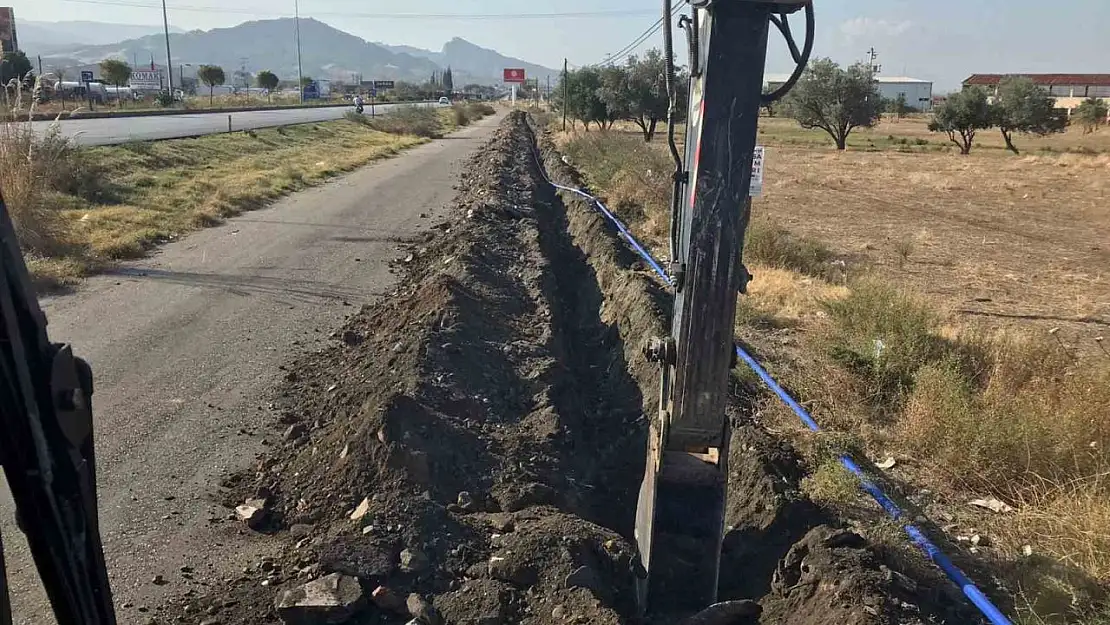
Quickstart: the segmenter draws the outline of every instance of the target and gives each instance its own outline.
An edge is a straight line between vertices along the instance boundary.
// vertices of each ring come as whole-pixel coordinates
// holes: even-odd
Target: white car
[[[441,97],[438,102],[439,104],[444,105],[448,105],[450,104],[450,100],[446,97]]]

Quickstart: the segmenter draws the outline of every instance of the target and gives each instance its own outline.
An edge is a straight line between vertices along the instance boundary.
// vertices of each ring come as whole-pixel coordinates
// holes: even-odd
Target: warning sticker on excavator
[[[750,197],[761,197],[763,192],[764,172],[764,164],[765,150],[764,146],[756,146],[753,157],[750,191]]]

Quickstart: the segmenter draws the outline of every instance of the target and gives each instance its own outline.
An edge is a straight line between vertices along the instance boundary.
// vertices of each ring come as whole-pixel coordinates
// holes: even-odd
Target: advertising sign
[[[157,91],[162,89],[163,85],[162,73],[159,71],[141,70],[137,70],[132,72],[129,82],[130,87],[135,90],[152,91]]]
[[[506,68],[504,71],[504,83],[514,83],[523,84],[525,81],[525,70],[517,68]]]
[[[81,72],[81,82],[86,83],[94,81],[94,72],[86,70]]]
[[[14,11],[12,7],[0,7],[0,47],[3,53],[12,53],[19,49],[17,40]]]
[[[390,80],[376,80],[372,83],[375,89],[394,89],[394,81]]]
[[[750,193],[750,197],[757,198],[762,196],[764,184],[764,168],[765,150],[764,146],[756,146],[753,158]]]

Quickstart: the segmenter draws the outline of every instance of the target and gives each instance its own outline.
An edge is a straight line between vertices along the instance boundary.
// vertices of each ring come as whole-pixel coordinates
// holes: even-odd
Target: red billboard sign
[[[525,70],[516,68],[506,68],[504,71],[504,83],[519,83],[523,84],[525,81]]]

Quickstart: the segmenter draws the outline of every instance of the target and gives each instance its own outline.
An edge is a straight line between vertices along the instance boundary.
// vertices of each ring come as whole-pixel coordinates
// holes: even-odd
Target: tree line
[[[1028,78],[1015,76],[1003,78],[993,96],[983,87],[972,86],[952,95],[935,109],[929,127],[932,132],[945,133],[964,155],[969,154],[979,131],[996,128],[1001,134],[1008,149],[1018,155],[1015,135],[1045,135],[1064,132],[1070,123],[1081,124],[1085,132],[1093,132],[1107,122],[1107,103],[1096,98],[1086,100],[1068,117],[1067,112],[1056,108],[1051,94]],[[795,119],[803,128],[825,130],[840,150],[845,150],[849,136],[854,129],[872,127],[880,121],[884,110],[901,117],[908,111],[903,97],[893,102],[883,99],[870,67],[862,62],[843,69],[828,58],[812,62],[790,93],[773,109]]]
[[[563,111],[575,122],[581,122],[586,130],[593,124],[602,129],[610,128],[616,121],[630,121],[640,128],[645,141],[651,142],[660,121],[667,121],[670,104],[666,84],[666,63],[659,49],[651,49],[642,57],[630,56],[624,65],[590,66],[567,72],[562,76],[552,95],[552,101],[556,110]],[[684,119],[686,111],[688,76],[679,70],[674,81],[676,112],[678,119]]]
[[[1044,89],[1035,84],[1031,79],[1022,77],[1007,77],[1001,81],[993,98],[984,87],[972,86],[952,95],[936,109],[929,129],[935,132],[944,132],[964,155],[969,154],[978,131],[996,128],[1001,132],[1008,149],[1018,155],[1019,150],[1014,143],[1014,133],[1044,136],[1065,131],[1070,123],[1079,123],[1087,134],[1093,132],[1105,124],[1109,111],[1106,103],[1096,98],[1089,98],[1073,111],[1071,121],[1066,112],[1055,108],[1055,99]]]

